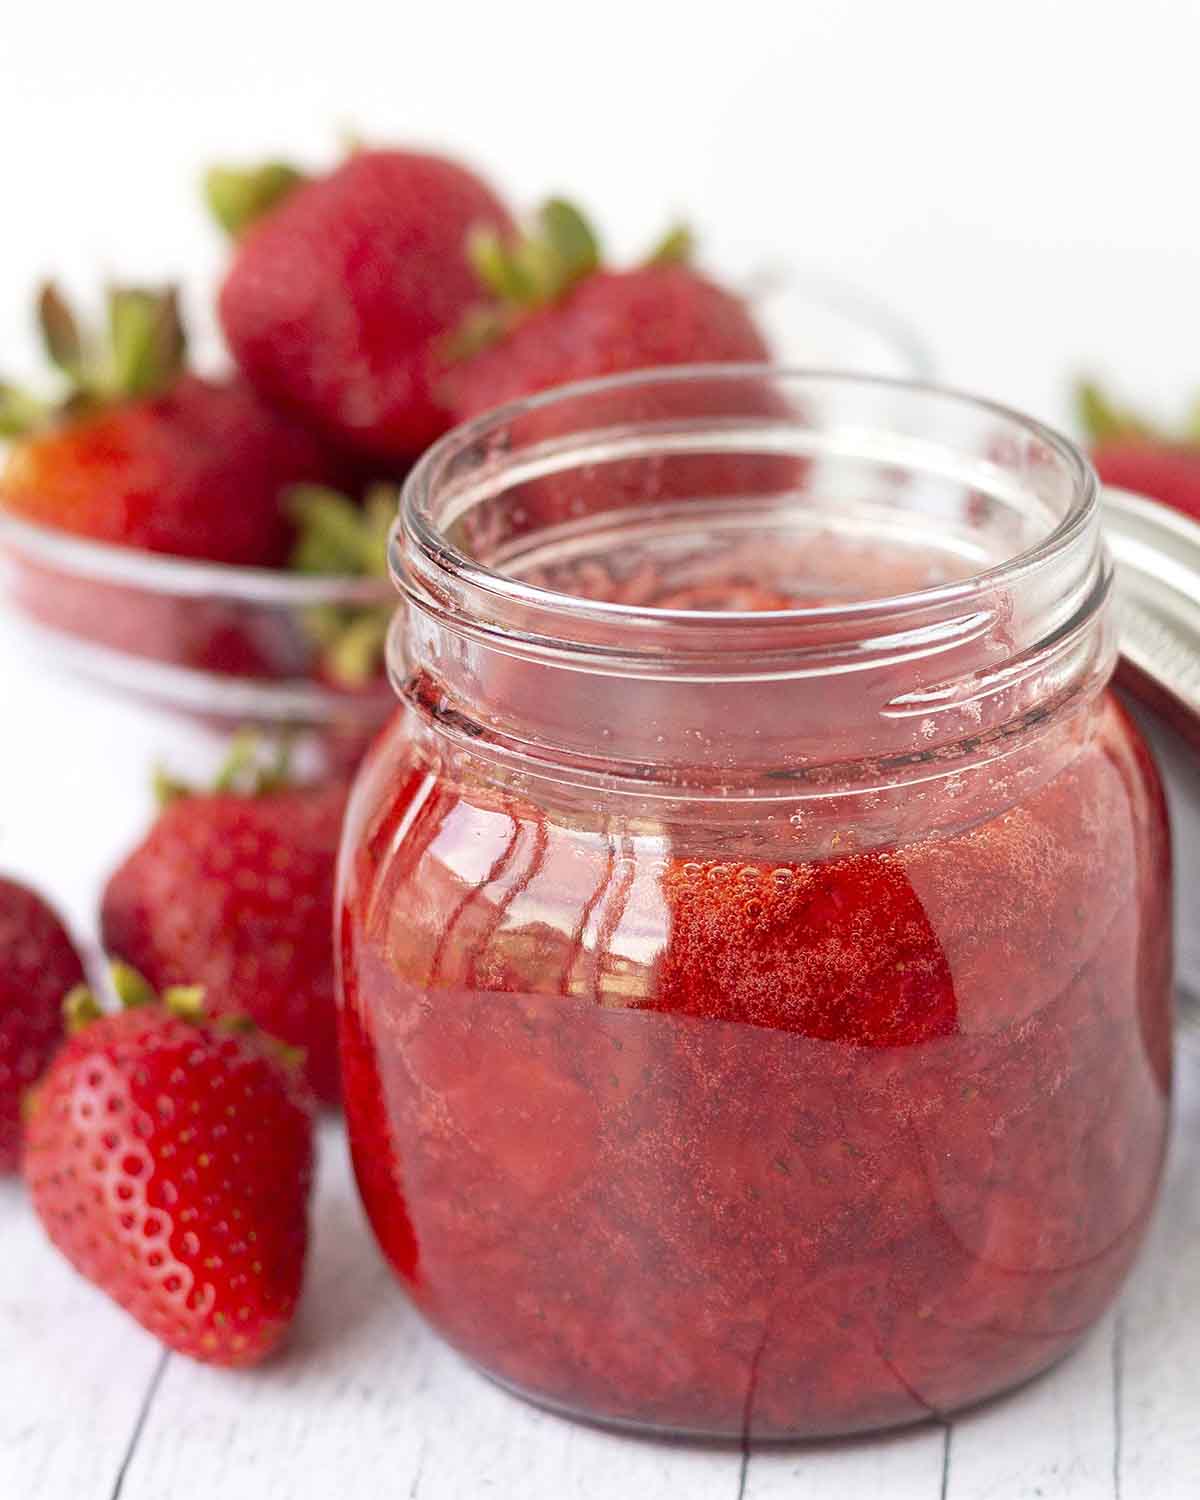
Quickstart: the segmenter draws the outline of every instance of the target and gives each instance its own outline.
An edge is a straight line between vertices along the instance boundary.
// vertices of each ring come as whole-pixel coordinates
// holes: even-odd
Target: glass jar
[[[345,1102],[358,1181],[380,1245],[429,1322],[488,1374],[536,1401],[595,1420],[674,1433],[789,1439],[878,1428],[945,1412],[1027,1379],[1072,1347],[1115,1295],[1141,1240],[1157,1190],[1168,1118],[1171,966],[1169,844],[1160,782],[1138,733],[1108,689],[1115,653],[1094,474],[1069,442],[1011,412],[934,389],[844,376],[705,368],[596,381],[503,410],[449,435],[409,478],[392,561],[409,609],[395,627],[391,661],[401,709],[360,772],[343,845],[339,906]]]

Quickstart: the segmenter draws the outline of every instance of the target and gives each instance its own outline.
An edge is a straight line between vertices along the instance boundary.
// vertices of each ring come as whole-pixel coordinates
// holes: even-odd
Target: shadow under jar
[[[1003,409],[928,388],[831,375],[700,368],[575,386],[489,416],[443,439],[409,478],[392,559],[409,607],[391,645],[401,711],[360,772],[343,846],[339,915],[345,1103],[360,1188],[381,1246],[428,1320],[483,1370],[533,1400],[597,1420],[673,1433],[789,1438],[869,1430],[951,1410],[1024,1380],[1071,1348],[1114,1296],[1140,1243],[1159,1183],[1170,1086],[1170,854],[1161,787],[1142,740],[1108,689],[1115,651],[1094,475],[1067,441]]]

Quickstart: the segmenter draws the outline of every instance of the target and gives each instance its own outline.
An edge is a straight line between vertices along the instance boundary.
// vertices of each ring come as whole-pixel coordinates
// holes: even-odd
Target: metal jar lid
[[[1119,489],[1105,489],[1103,506],[1106,538],[1115,561],[1121,661],[1118,681],[1126,690],[1162,715],[1174,730],[1200,748],[1200,524],[1160,504]]]

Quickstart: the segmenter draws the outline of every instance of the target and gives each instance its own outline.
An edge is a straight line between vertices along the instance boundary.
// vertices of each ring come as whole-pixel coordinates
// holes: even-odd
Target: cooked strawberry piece
[[[662,883],[672,929],[659,965],[654,1007],[675,1013],[797,1031],[810,1037],[875,1046],[905,1046],[955,1031],[958,1012],[953,983],[941,944],[901,864],[888,855],[866,854],[819,864],[775,867],[757,864],[673,863]]]

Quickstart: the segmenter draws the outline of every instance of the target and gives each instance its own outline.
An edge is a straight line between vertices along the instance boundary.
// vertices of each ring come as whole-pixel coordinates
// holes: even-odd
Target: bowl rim
[[[265,606],[306,607],[323,604],[368,605],[396,599],[395,588],[388,578],[333,574],[306,574],[193,559],[101,542],[32,522],[0,507],[0,552],[54,571],[93,581],[176,597],[229,600]]]

